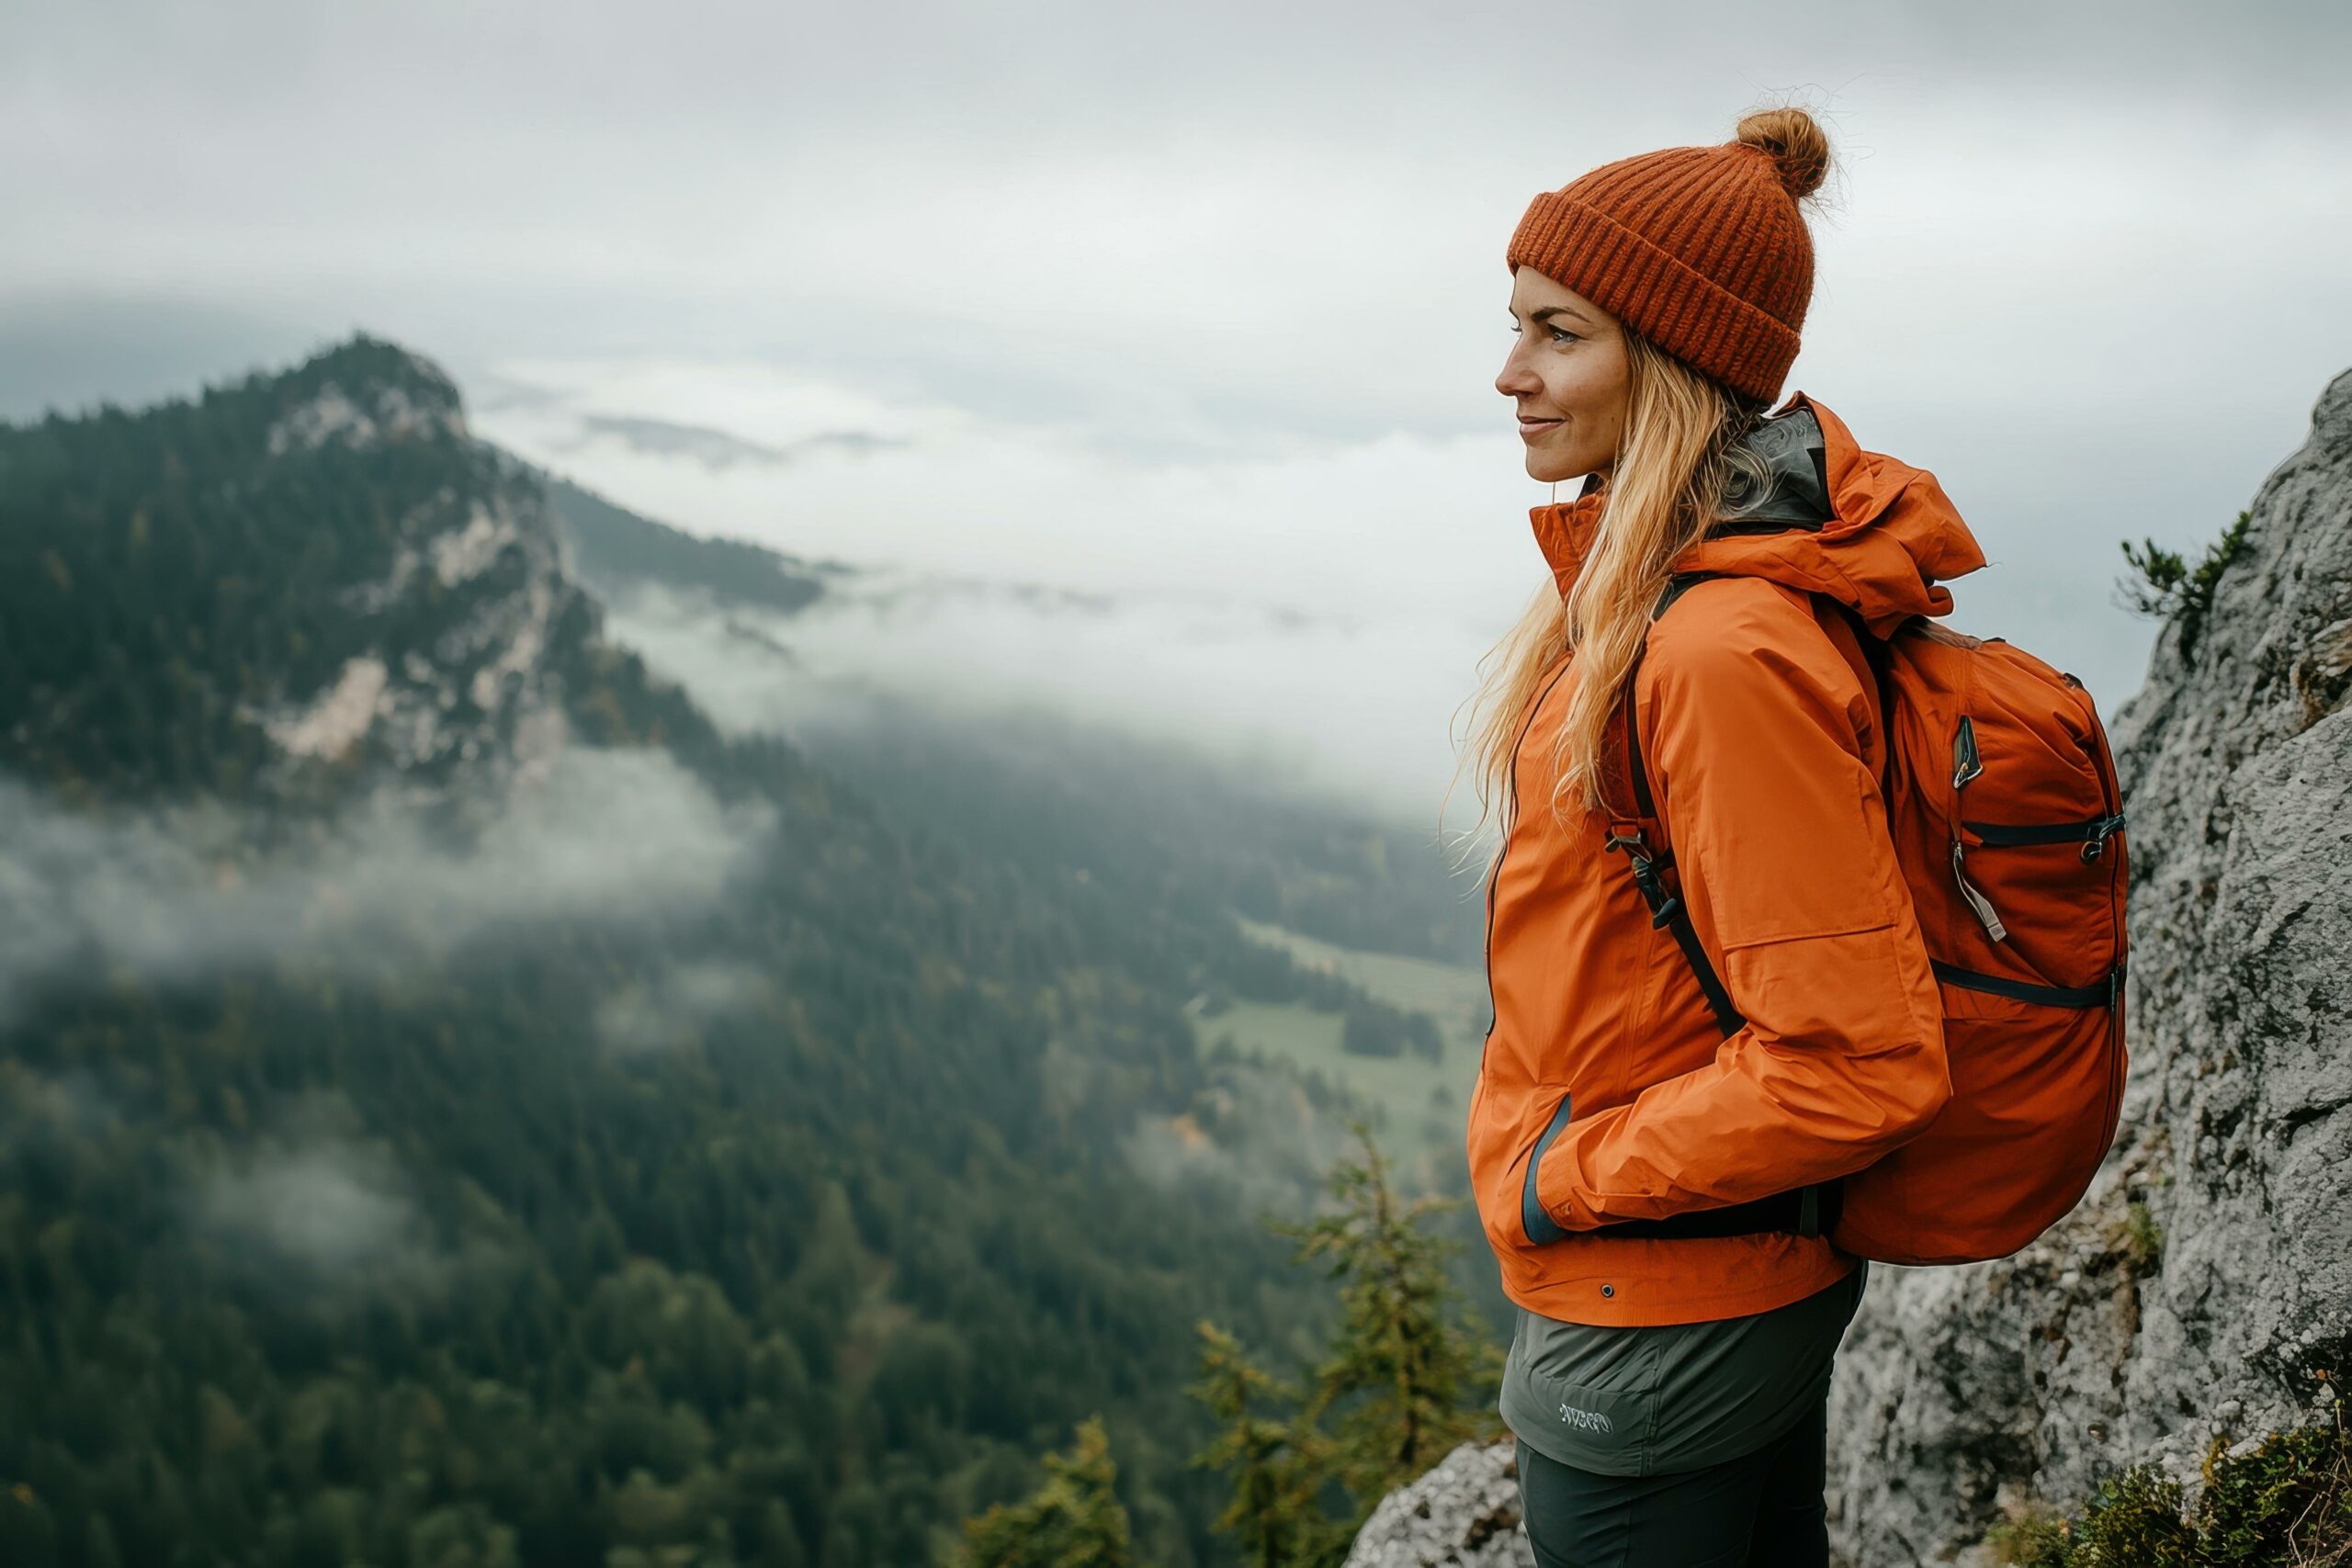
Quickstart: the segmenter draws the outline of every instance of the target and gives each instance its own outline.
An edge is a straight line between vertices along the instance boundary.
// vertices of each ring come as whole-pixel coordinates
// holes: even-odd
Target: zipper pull
[[[1971,717],[1964,715],[1960,718],[1954,739],[1954,767],[1951,786],[1956,791],[1984,772]]]
[[[1962,841],[1956,834],[1951,841],[1951,863],[1955,881],[1962,897],[1994,942],[2005,941],[2007,930],[1988,898],[1969,882],[1964,872]],[[1954,767],[1951,784],[1955,795],[1954,817],[1961,815],[1956,804],[1958,792],[1984,771],[1971,717],[1963,714],[1958,722],[1953,743]]]
[[[1998,942],[2007,939],[2006,928],[1987,897],[1969,882],[1963,871],[1963,843],[1956,836],[1951,842],[1951,863],[1956,883],[1962,897],[1987,931],[1990,941]]]

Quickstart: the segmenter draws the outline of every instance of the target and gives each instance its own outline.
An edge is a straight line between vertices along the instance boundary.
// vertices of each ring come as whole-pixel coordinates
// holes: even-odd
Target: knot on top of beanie
[[[1780,183],[1792,198],[1801,200],[1814,194],[1826,180],[1831,160],[1828,140],[1810,115],[1797,108],[1760,110],[1744,117],[1736,129],[1732,145],[1749,146],[1772,157]]]

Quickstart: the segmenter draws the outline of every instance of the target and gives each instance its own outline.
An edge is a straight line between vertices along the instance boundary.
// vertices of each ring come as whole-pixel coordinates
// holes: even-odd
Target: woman
[[[1532,201],[1510,244],[1515,344],[1495,385],[1517,404],[1531,477],[1587,479],[1581,495],[1530,514],[1554,578],[1498,649],[1473,750],[1484,797],[1510,801],[1488,893],[1488,971],[1494,1012],[1466,1129],[1470,1170],[1484,1225],[1518,1315],[1500,1408],[1516,1435],[1525,1526],[1543,1568],[1667,1568],[1826,1563],[1825,1414],[1834,1353],[1864,1291],[1868,1263],[1834,1248],[1811,1198],[1921,1131],[1951,1095],[1937,985],[1890,840],[1882,794],[1887,750],[1867,640],[1952,603],[1936,581],[1983,565],[1982,553],[1929,475],[1859,448],[1835,415],[1804,399],[1768,415],[1798,344],[1814,269],[1801,202],[1826,174],[1828,143],[1811,117],[1792,107],[1750,114],[1725,145],[1670,149],[1611,164]],[[1736,1013],[1716,1008],[1684,948],[1680,913]],[[1662,883],[1654,900],[1630,873],[1644,854]],[[1707,571],[1658,613],[1675,571]]]

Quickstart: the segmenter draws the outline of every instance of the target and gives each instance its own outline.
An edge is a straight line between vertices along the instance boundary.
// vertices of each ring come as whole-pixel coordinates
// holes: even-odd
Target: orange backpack
[[[1721,1235],[1780,1229],[1826,1235],[1838,1248],[1860,1257],[1905,1265],[1955,1264],[2006,1257],[2031,1242],[2077,1203],[2114,1139],[2127,1066],[2123,1004],[2128,868],[2120,787],[2104,728],[2083,683],[1999,637],[1971,638],[1915,615],[1881,640],[1849,607],[1819,594],[1845,615],[1874,668],[1889,749],[1884,794],[1890,831],[1939,987],[1952,1096],[1919,1136],[1857,1173],[1750,1203],[1635,1224],[1644,1235]],[[1665,873],[1672,853],[1613,833],[1607,848],[1626,850],[1655,926],[1671,926],[1727,1038],[1743,1024]],[[1641,818],[1657,822],[1630,702],[1623,705],[1627,759]],[[1676,573],[1651,614],[1655,622],[1691,582],[1716,573]]]

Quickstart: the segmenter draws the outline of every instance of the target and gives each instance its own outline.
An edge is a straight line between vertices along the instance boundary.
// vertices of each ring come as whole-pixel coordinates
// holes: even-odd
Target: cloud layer
[[[297,957],[352,972],[386,973],[547,919],[624,919],[718,898],[734,869],[774,832],[772,814],[724,807],[663,752],[572,749],[557,754],[543,783],[517,787],[470,847],[455,848],[433,832],[417,808],[389,794],[369,797],[306,847],[259,853],[260,825],[224,807],[99,817],[64,809],[16,781],[0,779],[0,1022],[40,983],[116,970],[155,983]]]
[[[363,324],[444,359],[478,399],[486,432],[665,521],[889,567],[1136,594],[1172,588],[1379,632],[1358,673],[1395,700],[1366,732],[1383,751],[1435,750],[1470,666],[1542,578],[1523,509],[1538,500],[1492,378],[1505,348],[1503,243],[1527,198],[1611,157],[1726,136],[1743,107],[1793,94],[1826,116],[1840,161],[1815,229],[1819,280],[1792,382],[1838,412],[1866,444],[1936,471],[1979,533],[1994,569],[1955,587],[1962,626],[2014,638],[2082,677],[2110,710],[2138,683],[2153,632],[2110,601],[2125,537],[2200,549],[2300,438],[2311,399],[2352,356],[2352,173],[2337,128],[2352,24],[2342,7],[1813,6],[1650,9],[1193,5],[743,8],[729,6],[308,6],[21,8],[0,26],[0,414],[182,388]],[[1296,669],[1346,706],[1347,680],[1306,660]],[[1277,638],[1256,651],[1272,687],[1295,649]],[[1227,687],[1201,685],[1168,712],[1208,713]]]

